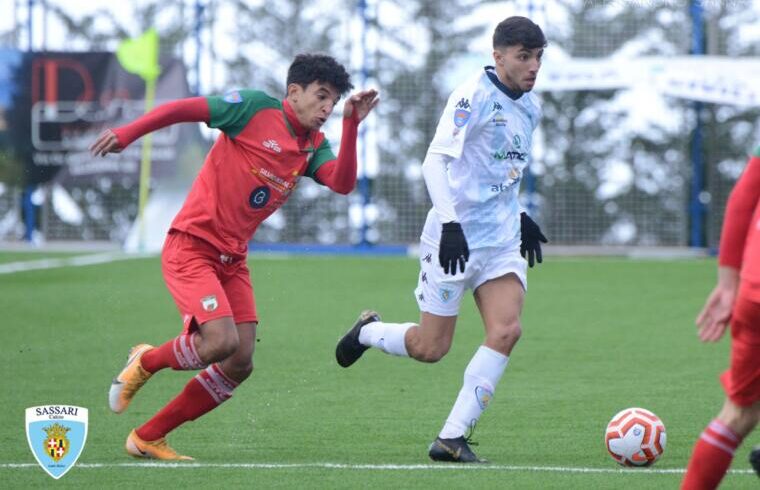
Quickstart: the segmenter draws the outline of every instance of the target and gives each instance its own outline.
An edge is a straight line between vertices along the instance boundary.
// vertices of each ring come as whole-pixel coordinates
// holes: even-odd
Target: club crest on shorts
[[[218,307],[218,303],[217,299],[215,295],[211,295],[205,297],[201,299],[201,303],[204,311],[211,312],[215,311]]]
[[[82,452],[87,438],[88,418],[88,409],[76,406],[60,405],[45,405],[27,408],[25,414],[27,442],[38,464],[54,479],[59,479],[75,464]]]
[[[443,288],[441,288],[439,292],[440,292],[440,297],[442,301],[442,302],[447,303],[450,299],[453,293],[453,291],[449,289]]]

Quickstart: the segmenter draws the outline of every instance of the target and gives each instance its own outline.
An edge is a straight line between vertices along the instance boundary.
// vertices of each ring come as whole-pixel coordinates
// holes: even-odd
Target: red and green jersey
[[[281,101],[255,90],[239,90],[223,96],[206,97],[209,110],[209,126],[222,131],[209,153],[182,208],[172,223],[171,228],[189,233],[209,242],[224,254],[240,257],[247,253],[248,243],[259,225],[286,201],[296,186],[301,176],[315,177],[316,170],[326,162],[336,158],[322,132],[312,131],[299,136],[286,115]]]

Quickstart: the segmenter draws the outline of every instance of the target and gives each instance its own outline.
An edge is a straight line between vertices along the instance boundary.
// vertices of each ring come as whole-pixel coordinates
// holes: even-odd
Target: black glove
[[[520,253],[524,259],[528,253],[528,262],[530,267],[534,267],[534,258],[538,263],[542,263],[541,243],[547,243],[548,241],[541,231],[538,225],[523,211],[520,216],[521,232],[521,242]]]
[[[439,261],[446,274],[450,272],[452,276],[456,274],[457,262],[462,273],[465,271],[465,263],[469,258],[469,248],[460,223],[456,222],[451,222],[442,224],[442,230],[439,248]]]

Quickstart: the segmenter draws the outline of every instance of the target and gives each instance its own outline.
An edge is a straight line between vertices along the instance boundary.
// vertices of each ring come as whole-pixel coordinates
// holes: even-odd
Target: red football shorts
[[[162,252],[162,269],[166,285],[176,304],[183,319],[185,334],[208,321],[225,317],[233,317],[234,323],[253,322],[257,321],[255,305],[249,270],[244,258],[234,258],[223,255],[208,242],[187,233],[171,230],[167,237]]]
[[[731,333],[732,339],[729,369],[722,374],[721,379],[726,394],[731,401],[739,406],[749,406],[760,399],[760,303],[749,300],[741,288],[732,312],[731,327]]]

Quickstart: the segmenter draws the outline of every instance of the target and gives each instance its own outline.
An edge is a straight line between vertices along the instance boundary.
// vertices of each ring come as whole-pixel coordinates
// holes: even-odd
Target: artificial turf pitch
[[[695,336],[694,318],[715,281],[715,260],[646,261],[642,260],[548,258],[529,273],[529,290],[522,319],[523,333],[493,400],[477,426],[475,451],[492,464],[474,467],[430,463],[426,448],[440,430],[460,387],[464,368],[484,337],[481,321],[470,296],[463,302],[452,349],[442,361],[428,365],[371,350],[349,370],[337,366],[333,346],[363,308],[377,309],[386,321],[417,321],[418,311],[413,295],[418,273],[417,261],[410,258],[254,256],[249,259],[260,320],[252,375],[223,406],[170,434],[169,442],[182,453],[196,457],[195,464],[144,464],[127,456],[123,448],[126,435],[174,397],[193,374],[164,370],[149,381],[124,415],[111,414],[106,403],[110,380],[122,366],[131,345],[142,342],[161,343],[180,333],[180,317],[162,281],[158,257],[0,275],[4,340],[0,347],[6,371],[0,397],[4,423],[0,425],[0,487],[141,488],[435,488],[677,488],[695,439],[719,409],[724,397],[716,377],[727,365],[728,341],[703,346]],[[36,463],[26,442],[24,408],[43,404],[70,404],[89,408],[89,435],[79,463],[55,483]],[[615,412],[634,405],[654,411],[666,424],[668,442],[664,457],[652,468],[620,472],[602,443],[605,425]],[[760,435],[752,434],[738,452],[724,488],[757,488],[758,478],[748,471],[747,455],[751,445],[760,443]],[[0,260],[11,263],[15,255],[6,252]]]

